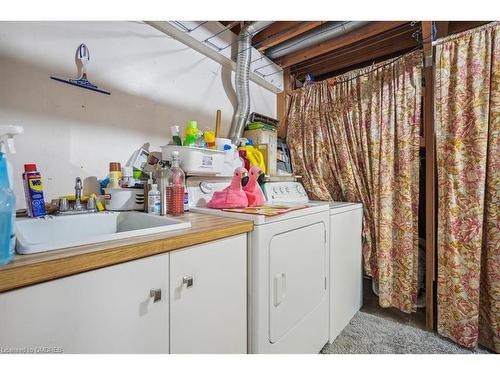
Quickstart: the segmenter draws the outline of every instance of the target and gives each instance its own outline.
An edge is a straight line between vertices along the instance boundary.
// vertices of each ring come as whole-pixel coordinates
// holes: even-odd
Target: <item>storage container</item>
[[[112,211],[123,211],[136,210],[143,211],[145,203],[144,191],[143,189],[127,188],[105,188],[105,205],[107,210]]]
[[[222,173],[225,156],[225,152],[221,151],[201,148],[172,145],[161,146],[163,160],[167,160],[171,161],[172,153],[174,151],[178,151],[180,158],[180,168],[188,175],[216,175]]]

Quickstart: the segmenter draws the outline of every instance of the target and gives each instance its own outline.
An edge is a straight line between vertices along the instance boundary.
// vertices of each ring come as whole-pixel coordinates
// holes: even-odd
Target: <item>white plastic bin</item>
[[[107,210],[112,211],[121,211],[136,210],[143,211],[145,198],[143,189],[129,188],[104,188],[105,196],[105,205]]]
[[[222,173],[225,157],[225,152],[221,151],[201,148],[172,145],[166,145],[161,147],[162,151],[162,158],[165,160],[171,160],[172,151],[178,151],[180,158],[180,166],[187,175],[216,175]]]

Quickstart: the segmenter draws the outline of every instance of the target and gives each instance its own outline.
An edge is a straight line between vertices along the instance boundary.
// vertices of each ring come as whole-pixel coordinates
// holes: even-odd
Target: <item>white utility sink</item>
[[[155,215],[132,211],[122,212],[114,212],[106,211],[96,213],[62,216],[47,216],[43,218],[25,218],[17,219],[15,224],[16,232],[16,251],[21,254],[29,254],[100,242],[108,241],[177,230],[191,227],[191,223],[168,217]]]

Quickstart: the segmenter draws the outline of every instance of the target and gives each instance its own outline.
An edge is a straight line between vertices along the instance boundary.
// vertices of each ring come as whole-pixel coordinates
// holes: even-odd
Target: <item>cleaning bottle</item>
[[[110,162],[109,165],[109,182],[107,186],[107,188],[120,188],[120,180],[122,176],[121,167],[121,163],[119,162]]]
[[[145,181],[144,182],[143,189],[143,193],[144,197],[148,198],[149,196],[149,191],[151,190],[153,182],[152,172],[146,172],[145,175],[147,176],[147,180]],[[146,203],[144,206],[144,212],[149,212],[148,201],[146,201]]]
[[[160,192],[157,187],[157,184],[151,184],[151,189],[148,193],[148,213],[151,213],[156,215],[160,215],[160,208],[161,204],[160,199]]]
[[[165,160],[159,162],[160,168],[156,169],[155,178],[160,194],[160,215],[164,217],[167,213],[168,202],[167,200],[166,193],[170,171],[169,167],[170,163]]]
[[[14,193],[14,174],[12,166],[7,157],[7,151],[15,155],[14,136],[25,133],[23,127],[10,125],[0,125],[0,156],[5,162],[7,181],[10,192]],[[14,199],[11,215],[12,225],[11,223],[10,232],[3,226],[3,214],[4,210],[11,211],[8,207],[9,200],[12,200],[8,196],[10,195],[8,191],[0,188],[0,207],[0,221],[0,248],[3,249],[2,245],[4,237],[3,236],[9,234],[10,242],[10,258],[5,259],[1,250],[0,251],[0,265],[3,261],[7,262],[12,258],[15,252],[15,226],[14,228],[16,214],[15,201],[15,195],[13,195]]]
[[[194,146],[200,148],[207,148],[207,145],[204,139],[203,132],[199,131],[197,133]]]
[[[266,171],[266,167],[264,157],[261,151],[254,147],[252,140],[247,140],[245,145],[238,148],[240,152],[240,156],[249,164],[249,167],[254,166],[259,166],[264,174]]]
[[[41,178],[41,174],[37,171],[37,167],[35,163],[24,164],[23,180],[28,216],[33,217],[40,217],[46,215],[42,181]]]
[[[14,249],[12,245],[12,240],[14,236],[15,210],[15,197],[13,192],[10,188],[5,153],[0,152],[0,265],[7,264],[13,257],[14,253]]]
[[[199,132],[198,127],[197,121],[191,120],[190,122],[189,120],[185,127],[185,138],[183,144],[185,146],[191,146],[191,147],[195,146],[196,140]]]
[[[216,149],[215,132],[211,130],[205,130],[203,133],[203,135],[206,145],[207,148],[212,149]]]
[[[172,165],[168,179],[166,192],[167,208],[167,213],[174,216],[184,214],[185,180],[185,175],[183,171],[179,165],[179,151],[172,151]]]
[[[172,126],[171,129],[172,138],[175,145],[182,146],[182,142],[181,138],[179,134],[179,126]]]

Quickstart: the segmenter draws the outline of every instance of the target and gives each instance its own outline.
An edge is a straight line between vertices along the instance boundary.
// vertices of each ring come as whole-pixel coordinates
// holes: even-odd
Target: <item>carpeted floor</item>
[[[340,334],[332,344],[327,344],[322,351],[323,354],[448,354],[474,354],[472,353],[488,354],[487,351],[480,349],[473,351],[463,348],[446,339],[442,338],[435,334],[415,327],[398,323],[392,320],[359,311],[353,318],[349,324]]]

